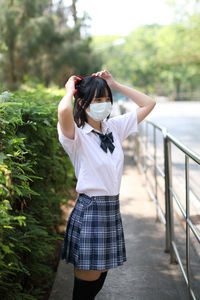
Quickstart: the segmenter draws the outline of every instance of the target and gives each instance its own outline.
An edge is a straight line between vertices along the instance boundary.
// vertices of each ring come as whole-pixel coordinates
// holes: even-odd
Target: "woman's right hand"
[[[75,82],[76,80],[80,80],[82,79],[78,76],[72,75],[74,76],[71,76],[68,80],[65,85],[65,89],[67,93],[72,92],[70,93],[74,94],[75,88]]]

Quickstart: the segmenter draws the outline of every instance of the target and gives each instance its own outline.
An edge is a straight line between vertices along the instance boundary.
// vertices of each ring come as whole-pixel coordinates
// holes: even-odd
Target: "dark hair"
[[[74,120],[79,128],[80,127],[82,126],[88,121],[87,117],[87,113],[85,111],[92,101],[93,98],[106,97],[106,96],[110,97],[111,102],[113,105],[113,102],[112,93],[110,88],[105,80],[99,77],[92,76],[88,76],[83,78],[83,79],[79,81],[76,87],[77,91],[75,95],[75,101],[73,110]],[[80,103],[80,99],[82,100],[82,104]],[[110,115],[106,118],[109,119]],[[80,106],[82,105],[83,107]]]

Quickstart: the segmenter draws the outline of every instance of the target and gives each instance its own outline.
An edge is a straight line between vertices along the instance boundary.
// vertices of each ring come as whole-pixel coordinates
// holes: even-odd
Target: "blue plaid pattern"
[[[72,263],[77,269],[88,270],[101,270],[113,268],[122,265],[125,260],[126,262],[126,252],[123,228],[120,211],[119,195],[109,196],[94,196],[90,197],[85,194],[79,194],[79,196],[68,220],[64,237],[61,254],[61,259],[65,259],[67,263]]]

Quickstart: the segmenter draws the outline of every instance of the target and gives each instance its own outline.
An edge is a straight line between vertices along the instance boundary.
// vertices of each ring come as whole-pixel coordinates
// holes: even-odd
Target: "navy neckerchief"
[[[112,132],[111,132],[107,134],[102,134],[98,132],[97,132],[94,130],[91,131],[93,132],[99,135],[99,136],[101,140],[100,148],[101,147],[107,154],[107,148],[109,149],[111,153],[113,152],[115,147],[113,143],[114,142]]]

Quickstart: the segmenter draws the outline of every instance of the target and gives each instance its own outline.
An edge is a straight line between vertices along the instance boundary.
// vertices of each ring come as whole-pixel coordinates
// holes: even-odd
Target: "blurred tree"
[[[170,95],[176,99],[183,99],[187,93],[187,99],[192,99],[193,92],[200,92],[199,89],[200,74],[199,70],[200,58],[200,14],[197,9],[196,13],[190,16],[183,22],[174,22],[174,24],[163,26],[156,24],[142,26],[137,28],[129,35],[123,38],[125,42],[121,44],[116,43],[123,37],[111,36],[113,37],[95,37],[93,43],[94,50],[103,56],[104,68],[108,68],[115,75],[118,80],[123,81],[131,85],[148,93],[153,93],[161,95]]]
[[[154,90],[153,84],[154,86],[159,80],[160,65],[156,61],[157,50],[156,41],[156,37],[160,28],[160,26],[156,24],[152,25],[147,25],[139,27],[135,30],[129,35],[124,38],[124,43],[116,42],[122,40],[122,37],[106,37],[99,39],[98,38],[94,39],[93,45],[96,50],[97,51],[102,53],[104,63],[104,67],[109,69],[115,76],[119,80],[123,81],[137,88],[141,88],[145,92],[153,92]],[[106,48],[106,42],[108,46]]]
[[[158,45],[158,52],[157,59],[159,63],[162,67],[164,71],[161,75],[171,86],[174,91],[174,96],[179,99],[181,93],[191,92],[198,88],[197,81],[197,76],[199,79],[199,65],[200,61],[199,56],[199,50],[197,49],[200,45],[198,38],[194,43],[193,40],[191,29],[183,24],[178,24],[176,25],[169,25],[162,28],[159,33],[157,45]]]
[[[72,6],[71,6],[73,18],[74,20],[74,22],[76,25],[78,20],[77,15],[77,11],[76,6],[77,0],[72,0]]]
[[[200,0],[165,0],[166,3],[172,8],[174,15],[174,19],[176,22],[177,23],[182,23],[188,19],[188,17],[193,15],[197,13],[198,10],[199,12],[200,6]]]
[[[66,7],[62,0],[54,3],[49,0],[19,0],[13,1],[1,0],[0,23],[0,38],[3,44],[7,47],[7,51],[0,48],[0,80],[4,83],[5,87],[12,89],[18,88],[22,82],[27,80],[33,82],[42,82],[47,86],[52,82],[62,87],[67,78],[73,73],[84,75],[95,71],[99,69],[101,62],[92,52],[90,45],[91,41],[91,37],[81,37],[80,31],[82,26],[84,26],[84,18],[77,18],[76,4],[77,0],[73,0],[70,6]],[[72,13],[74,20],[74,26],[71,27],[67,24]]]
[[[156,39],[161,25],[153,24],[151,25],[146,25],[139,27],[135,30],[128,36],[124,45],[124,50],[126,54],[124,57],[126,57],[126,62],[128,66],[128,70],[127,75],[130,80],[132,84],[138,88],[142,88],[145,92],[149,93],[153,92],[153,84],[157,83],[159,79],[160,66],[157,62],[156,58],[157,52]]]

